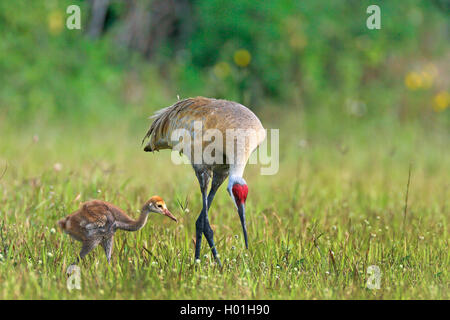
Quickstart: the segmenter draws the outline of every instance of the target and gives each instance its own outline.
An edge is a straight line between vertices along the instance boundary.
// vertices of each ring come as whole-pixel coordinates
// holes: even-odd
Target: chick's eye
[[[158,208],[162,208],[162,205],[158,204],[157,206]]]

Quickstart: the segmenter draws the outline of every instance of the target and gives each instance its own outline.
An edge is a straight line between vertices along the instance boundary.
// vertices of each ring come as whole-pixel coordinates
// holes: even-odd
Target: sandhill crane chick
[[[76,240],[82,242],[82,248],[75,263],[82,259],[99,244],[104,248],[108,263],[110,262],[113,244],[114,235],[117,229],[129,231],[136,231],[142,228],[146,224],[149,212],[159,213],[166,216],[177,222],[177,220],[168,209],[163,199],[158,196],[153,196],[142,206],[140,217],[136,220],[129,217],[123,210],[112,204],[101,200],[93,200],[83,203],[79,209],[68,216],[58,221],[58,224],[62,230]]]

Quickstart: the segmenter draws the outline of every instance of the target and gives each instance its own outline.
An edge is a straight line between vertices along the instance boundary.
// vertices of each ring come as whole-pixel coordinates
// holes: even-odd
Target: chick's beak
[[[175,216],[173,216],[171,212],[167,209],[163,209],[163,214],[170,218],[176,222],[177,222],[177,220]]]

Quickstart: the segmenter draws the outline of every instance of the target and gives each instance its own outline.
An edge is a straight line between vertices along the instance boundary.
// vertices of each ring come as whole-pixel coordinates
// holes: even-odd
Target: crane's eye
[[[160,204],[157,205],[158,208],[162,208],[162,205]]]

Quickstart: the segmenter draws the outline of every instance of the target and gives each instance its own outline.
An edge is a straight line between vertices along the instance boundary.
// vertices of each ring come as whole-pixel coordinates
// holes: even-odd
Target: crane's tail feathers
[[[146,134],[144,138],[142,139],[141,146],[141,148],[147,138],[150,137],[151,134],[150,129]]]
[[[155,119],[157,118],[168,111],[170,109],[174,106],[172,105],[173,106],[166,107],[161,109],[157,111],[151,116],[150,115],[149,119]]]
[[[151,116],[150,115],[149,119],[155,119],[150,128],[143,139],[141,145],[142,146],[147,138],[151,137],[152,133],[155,131],[156,125],[157,120],[166,113],[169,109],[173,107],[173,104],[172,106],[166,107],[161,109],[157,111]],[[149,148],[147,147],[143,150],[146,151],[153,151],[151,150],[146,150]]]
[[[149,152],[153,151],[153,148],[151,147],[152,133],[154,136],[155,130],[156,132],[162,120],[162,118],[165,118],[165,115],[168,110],[174,106],[170,106],[159,110],[155,112],[152,116],[149,117],[149,119],[154,119],[154,120],[145,136],[144,137],[141,143],[141,147],[142,146],[147,138],[151,138],[148,144],[144,149],[144,151]]]
[[[190,106],[195,103],[195,99],[190,98],[184,100],[178,101],[174,104],[168,107],[163,108],[157,111],[149,118],[154,120],[153,121],[148,131],[142,141],[141,147],[144,144],[145,140],[149,138],[147,145],[144,149],[144,151],[149,152],[156,151],[162,149],[169,148],[168,143],[170,133],[168,130],[169,125],[171,121],[176,121],[177,114],[184,109]]]

